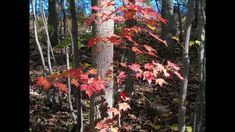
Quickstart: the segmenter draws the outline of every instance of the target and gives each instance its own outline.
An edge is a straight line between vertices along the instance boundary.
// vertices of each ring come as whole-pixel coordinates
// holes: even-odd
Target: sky
[[[79,2],[77,2],[77,0],[75,0],[76,2],[76,6],[79,7],[84,10],[87,15],[90,15],[91,13],[91,0],[79,0]],[[157,8],[156,2],[155,0],[151,0],[151,4],[154,8],[154,10],[160,14],[161,11],[158,10],[161,10],[161,1],[163,0],[157,0],[158,6]],[[48,6],[48,2],[47,1],[49,0],[43,0],[44,7],[46,15],[47,15]],[[40,11],[39,4],[39,0],[35,0],[36,2],[36,13],[38,14]],[[187,10],[187,7],[185,6],[181,6],[181,13],[185,14]],[[122,5],[122,4],[121,0],[115,0],[116,4],[116,8]],[[185,4],[186,6],[187,0],[181,0],[181,2]],[[173,0],[174,5],[177,5],[177,0]],[[65,8],[68,9],[69,3],[68,1]],[[29,6],[30,4],[30,12],[32,12],[32,7],[30,2]]]

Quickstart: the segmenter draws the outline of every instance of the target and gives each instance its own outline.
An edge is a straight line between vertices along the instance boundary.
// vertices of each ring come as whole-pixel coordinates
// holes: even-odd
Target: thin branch
[[[36,1],[32,0],[32,4],[31,2],[32,6],[33,14],[33,21],[34,31],[36,43],[37,46],[39,51],[42,63],[44,71],[46,72],[47,70],[45,63],[45,62],[42,50],[41,45],[38,39],[37,28],[36,22],[37,23],[35,8],[35,2]]]
[[[47,22],[46,22],[44,10],[42,0],[40,0],[40,4],[42,15],[43,22],[45,31],[46,31],[47,39],[47,49],[48,47],[47,54],[48,58],[49,72],[52,73],[53,71],[51,64],[50,55],[51,48],[50,50],[51,46],[51,44],[49,36]]]

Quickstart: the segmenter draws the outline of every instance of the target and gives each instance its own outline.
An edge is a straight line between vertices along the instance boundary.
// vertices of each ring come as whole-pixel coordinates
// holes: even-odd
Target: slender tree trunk
[[[113,64],[113,53],[114,48],[112,43],[102,42],[100,42],[98,43],[92,47],[92,60],[94,67],[96,67],[98,71],[98,75],[102,78],[101,79],[106,80],[107,86],[104,92],[103,98],[104,98],[107,104],[107,107],[112,108],[113,106],[113,75],[111,75],[111,79],[107,81],[106,78],[106,74],[108,70],[113,71],[113,66],[110,65]],[[106,37],[110,36],[114,34],[114,20],[110,20],[103,22],[102,23],[103,19],[99,17],[96,19],[99,23],[93,23],[92,30],[94,38],[95,37]],[[102,8],[100,12],[110,12],[114,11],[114,6],[108,6],[110,7],[102,6],[103,3],[107,3],[111,1],[109,0],[93,0],[92,2],[92,6],[97,6]],[[98,94],[97,97],[92,97],[96,95],[92,95],[91,100],[90,121],[90,127],[91,131],[94,131],[94,120],[92,119],[91,118],[94,118],[94,108],[94,98],[96,98],[96,102],[101,102],[101,98]],[[112,114],[110,111],[108,114],[108,118],[112,118]],[[100,115],[103,117],[103,116],[99,110],[95,114]],[[99,108],[102,105],[98,105]],[[101,110],[104,111],[106,110]]]
[[[57,16],[58,12],[58,1],[56,0],[48,0],[48,12],[49,10],[48,14],[49,12],[48,19],[48,23],[50,35],[51,43],[53,47],[58,44],[58,39],[59,41],[58,34],[58,14]]]
[[[73,57],[75,68],[78,68],[80,64],[79,65],[80,61],[79,57],[78,42],[78,29],[76,13],[75,6],[75,2],[74,0],[70,0],[70,9],[72,21],[72,26],[71,33],[72,31],[72,36],[73,40],[72,38],[74,48],[74,52]],[[83,124],[81,121],[82,117],[81,112],[82,114],[81,109],[82,111],[81,106],[82,108],[81,103],[81,92],[80,88],[77,88],[76,91],[76,99],[77,105],[76,103],[77,109],[77,131],[78,131],[82,132],[83,130],[81,129]]]
[[[77,122],[77,116],[75,115],[71,99],[71,78],[69,78],[67,79],[68,89],[68,100],[71,113],[73,121],[76,125]],[[64,39],[65,39],[67,32],[66,15],[65,6],[66,0],[62,0],[61,3],[61,10],[63,14],[63,35]],[[70,69],[69,58],[69,47],[67,47],[65,48],[66,56],[66,61],[67,69]]]
[[[43,5],[42,0],[40,0],[41,13],[44,26],[47,38],[47,55],[48,59],[49,71],[50,74],[54,72],[53,71],[51,63],[51,59],[50,52],[53,53],[52,47],[51,46],[51,42],[49,36],[47,23],[46,19]],[[52,106],[52,109],[54,112],[58,110],[60,106],[60,90],[59,92],[58,88],[52,87],[50,91],[46,94],[48,94],[48,97]]]
[[[127,78],[125,84],[125,90],[130,96],[134,90],[134,80],[132,75],[131,77],[132,71],[133,70],[127,69]],[[136,60],[135,53],[131,50],[131,46],[129,44],[131,43],[127,43],[127,47],[130,47],[126,50],[127,62],[128,65],[132,63],[135,63],[135,58]],[[133,19],[129,19],[131,20],[128,20],[125,22],[127,27],[130,28],[136,25],[137,23],[137,21]],[[130,2],[135,3],[135,0],[131,0]]]
[[[189,55],[189,47],[190,35],[192,24],[193,15],[194,5],[194,0],[189,0],[188,3],[188,11],[186,20],[185,33],[183,45],[183,51],[182,55],[183,63],[183,69],[184,79],[182,88],[180,90],[180,96],[179,113],[178,117],[179,127],[179,132],[185,132],[186,125],[185,121],[186,111],[186,102],[187,90],[188,84],[189,66],[190,68],[189,62],[190,64]]]
[[[182,40],[183,33],[182,30],[183,30],[182,27],[181,15],[180,8],[180,0],[177,0],[177,6],[178,6],[177,10],[179,25],[179,31],[180,29],[179,39],[180,43]]]
[[[166,50],[164,54],[168,59],[172,58],[174,55],[174,42],[171,37],[175,34],[173,34],[174,26],[174,16],[173,12],[174,8],[173,4],[173,0],[163,0],[162,3],[162,9],[161,14],[163,18],[167,19],[167,25],[163,24],[162,25],[162,33],[161,35],[162,39],[167,41],[168,47],[166,47]]]
[[[52,73],[53,71],[51,64],[51,61],[50,56],[51,58],[50,54],[51,42],[49,37],[48,28],[46,21],[44,10],[42,0],[40,0],[40,4],[42,15],[41,13],[42,17],[44,26],[47,38],[47,52],[48,62],[49,68],[49,72]]]
[[[32,4],[33,16],[33,23],[35,38],[36,44],[38,48],[40,55],[41,60],[44,72],[47,73],[47,69],[45,63],[45,61],[42,50],[41,45],[38,39],[37,28],[37,23],[36,25],[37,22],[35,8],[35,2],[36,1],[32,0]]]
[[[205,54],[205,18],[206,20],[205,11],[205,0],[198,0],[198,5],[197,9],[198,13],[198,40],[200,41],[199,50],[199,82],[200,82],[198,94],[197,96],[195,109],[194,120],[193,132],[204,132],[205,130],[205,78],[206,80],[205,73],[205,59],[206,61]]]

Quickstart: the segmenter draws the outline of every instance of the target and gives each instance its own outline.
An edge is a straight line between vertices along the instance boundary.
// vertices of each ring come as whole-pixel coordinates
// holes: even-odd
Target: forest
[[[29,97],[30,101],[29,108],[29,132],[206,132],[205,97],[206,67],[206,43],[205,39],[206,17],[206,0],[201,0],[29,0],[29,28],[30,66],[29,72],[30,76]]]

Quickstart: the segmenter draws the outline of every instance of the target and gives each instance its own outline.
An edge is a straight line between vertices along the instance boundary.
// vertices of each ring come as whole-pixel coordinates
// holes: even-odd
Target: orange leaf
[[[62,83],[56,83],[55,86],[58,87],[61,92],[63,92],[68,93],[68,89],[66,85]]]
[[[44,77],[39,77],[37,80],[37,81],[36,85],[40,86],[44,88],[46,91],[51,85],[51,83]]]
[[[75,85],[77,88],[79,84],[78,82],[78,79],[72,79],[71,82],[71,84]]]
[[[96,75],[98,71],[96,70],[98,69],[92,68],[88,71],[89,74]]]

